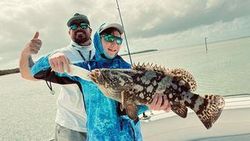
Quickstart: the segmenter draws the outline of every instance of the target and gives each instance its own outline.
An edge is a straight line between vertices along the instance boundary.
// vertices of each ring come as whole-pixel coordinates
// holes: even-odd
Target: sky
[[[158,0],[118,0],[123,21],[130,49],[132,51],[151,49],[166,49],[174,47],[182,47],[204,43],[204,38],[208,36],[208,43],[215,41],[241,37],[244,36],[250,36],[250,0]],[[38,56],[59,48],[66,46],[70,41],[68,34],[68,29],[66,25],[67,20],[76,12],[87,15],[91,23],[90,23],[94,33],[102,23],[120,22],[116,0],[0,0],[0,67],[13,66],[17,66],[18,59],[20,55],[20,51],[24,48],[25,44],[30,41],[36,31],[41,32],[39,37],[43,43],[42,48]],[[126,52],[126,45],[124,42],[122,52]]]

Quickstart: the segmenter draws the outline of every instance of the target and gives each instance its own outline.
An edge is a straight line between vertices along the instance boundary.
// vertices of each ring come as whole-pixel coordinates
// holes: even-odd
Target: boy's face
[[[108,35],[103,35],[103,37],[101,39],[104,51],[112,58],[116,56],[118,53],[121,47],[121,44],[122,40],[121,35],[118,31],[116,31],[112,32],[110,35],[106,34]],[[120,41],[121,39],[121,42],[118,42]],[[118,39],[119,41],[117,41]]]

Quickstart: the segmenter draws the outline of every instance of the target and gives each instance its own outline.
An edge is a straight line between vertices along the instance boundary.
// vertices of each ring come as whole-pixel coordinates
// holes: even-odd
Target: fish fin
[[[146,63],[141,64],[139,63],[137,64],[133,64],[132,67],[133,70],[142,71],[154,71],[155,72],[164,74],[165,71],[166,73],[166,68],[161,66],[153,65],[153,63],[149,64],[150,63],[144,64]]]
[[[184,104],[175,104],[171,106],[171,110],[178,115],[183,118],[186,118],[188,109],[187,108]]]
[[[133,101],[132,98],[134,97],[131,97],[130,93],[127,91],[122,91],[121,96],[122,107],[125,108],[126,113],[129,117],[131,119],[135,121],[138,119],[137,113],[138,111],[136,110],[138,110],[136,105]]]
[[[138,112],[137,109],[138,111],[136,104],[132,102],[128,102],[125,104],[125,108],[126,112],[130,119],[135,120],[139,119],[138,118],[137,113]]]
[[[127,115],[125,109],[125,107],[124,109],[122,105],[119,101],[117,107],[118,105],[117,110],[118,115]]]
[[[196,81],[195,80],[193,76],[187,71],[183,69],[173,69],[170,71],[174,76],[181,77],[181,79],[185,80],[183,81],[187,83],[187,87],[188,86],[190,91],[195,91],[197,87]]]
[[[225,101],[224,101],[223,97],[222,97],[218,95],[205,95],[204,99],[204,103],[200,108],[199,106],[199,110],[195,112],[201,121],[207,129],[211,128],[213,124],[219,117],[220,116],[223,109],[225,105]]]
[[[120,107],[122,111],[124,108],[125,98],[124,100],[125,94],[125,92],[123,90],[121,93],[121,106]]]
[[[119,104],[120,111],[122,111],[126,108],[124,108],[123,104]]]

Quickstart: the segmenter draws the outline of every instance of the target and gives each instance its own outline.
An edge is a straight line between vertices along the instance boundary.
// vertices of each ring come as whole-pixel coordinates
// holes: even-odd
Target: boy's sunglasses
[[[81,29],[86,29],[90,26],[89,25],[85,23],[81,23],[79,24],[71,24],[69,28],[72,30],[76,30],[79,26]]]
[[[109,42],[113,42],[116,41],[117,45],[121,45],[123,40],[121,37],[118,37],[110,34],[106,34],[101,36],[103,37],[105,41]]]

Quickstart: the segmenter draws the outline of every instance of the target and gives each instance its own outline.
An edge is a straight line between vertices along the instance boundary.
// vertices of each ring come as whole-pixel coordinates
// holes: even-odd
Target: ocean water
[[[191,47],[179,48],[160,50],[156,52],[152,52],[144,55],[138,55],[132,56],[133,60],[135,64],[140,63],[153,63],[168,68],[182,68],[188,71],[192,74],[195,79],[197,83],[197,92],[201,94],[214,94],[225,95],[246,94],[250,93],[250,54],[250,38],[244,38],[242,39],[225,41],[223,42],[208,44],[208,52],[206,54],[205,45],[200,45]]]
[[[0,124],[0,141],[44,141],[48,140],[53,136],[55,123],[54,122],[55,118],[56,106],[56,100],[58,92],[58,86],[53,85],[57,92],[57,95],[51,95],[48,88],[46,86],[45,82],[33,82],[22,79],[18,73],[14,75],[8,75],[0,77]]]
[[[220,43],[208,43],[208,53],[206,53],[204,45],[181,48],[163,49],[153,52],[133,55],[132,58],[135,63],[152,63],[171,68],[182,68],[188,70],[194,77],[197,83],[197,93],[202,94],[217,94],[227,96],[233,95],[250,94],[250,87],[249,83],[250,79],[250,38],[242,38],[242,39],[219,42]],[[22,79],[18,73],[13,75],[0,76],[0,141],[43,141],[48,140],[53,136],[55,123],[54,123],[56,108],[56,101],[59,90],[59,85],[52,85],[56,91],[56,95],[51,95],[45,83],[41,81],[33,82]]]

